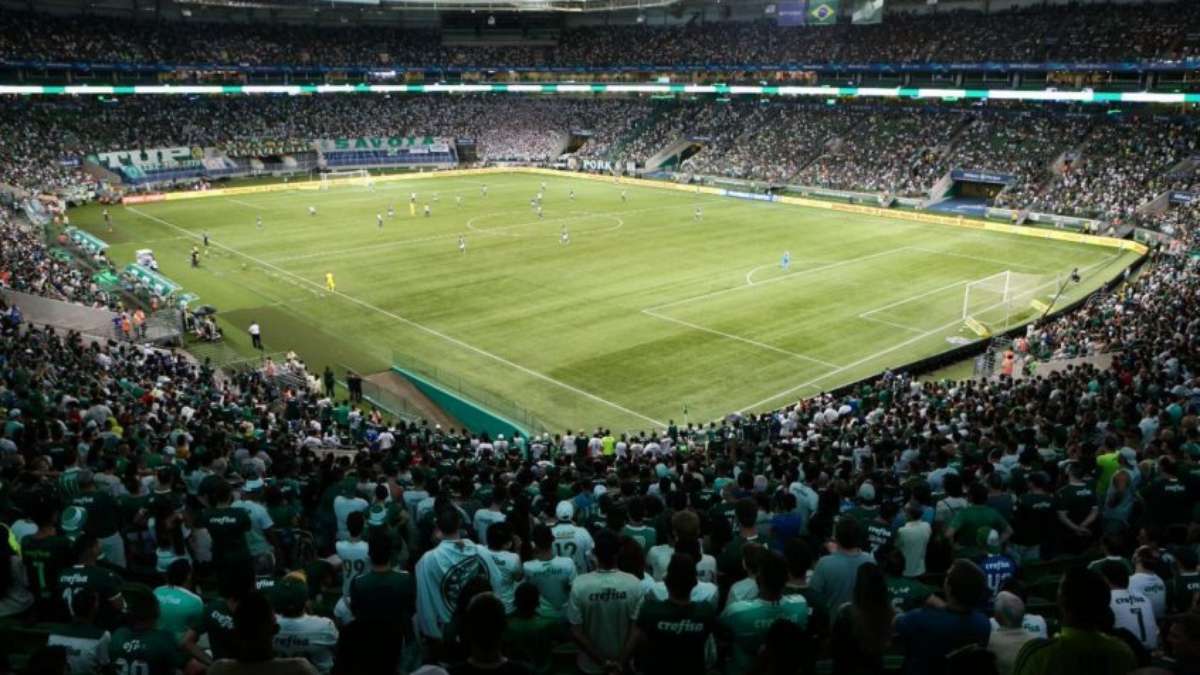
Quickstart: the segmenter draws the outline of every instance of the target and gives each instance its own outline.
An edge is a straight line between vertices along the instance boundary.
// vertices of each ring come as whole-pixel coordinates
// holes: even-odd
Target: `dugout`
[[[1016,176],[987,171],[971,170],[953,170],[951,174],[952,185],[947,193],[948,197],[957,199],[981,201],[991,204],[999,193],[1009,186],[1017,182]]]

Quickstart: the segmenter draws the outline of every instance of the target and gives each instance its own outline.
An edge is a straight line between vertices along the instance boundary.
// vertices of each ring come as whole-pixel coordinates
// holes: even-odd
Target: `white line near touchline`
[[[596,402],[664,428],[664,423],[581,389],[511,361],[503,357],[474,346],[434,329],[339,291],[333,291],[329,294],[341,297],[353,303],[472,352],[496,361],[535,378],[547,382]],[[322,285],[294,274],[283,269],[210,239],[210,244],[224,249],[262,266],[270,268],[320,290],[325,289]],[[195,239],[200,239],[200,235],[163,219],[145,213],[134,207],[124,207],[144,218],[162,224],[175,230],[189,235]]]
[[[740,290],[759,287],[769,284],[793,279],[811,273],[823,271],[904,251],[910,248],[906,246],[835,262],[830,264],[797,271],[780,277],[775,277],[759,282],[734,286],[645,308],[642,310],[652,312],[713,297]]]
[[[838,365],[799,353],[790,351],[751,339],[709,328],[682,320],[656,313],[650,310],[642,309],[642,313],[654,318],[674,323],[696,330],[732,340],[741,342],[770,351],[827,367],[837,369]]]
[[[826,373],[767,398],[743,407],[738,412],[744,412],[765,405],[822,381],[830,377],[838,374],[935,334],[962,323],[960,318],[946,324],[924,332],[904,341],[865,357],[855,362]],[[1091,270],[1108,264],[1112,260],[1102,260],[1078,270],[1082,273],[1087,273]],[[1033,289],[1038,290],[1058,283],[1058,280],[1052,280]],[[1000,302],[984,308],[983,312],[1002,306],[1005,302]]]

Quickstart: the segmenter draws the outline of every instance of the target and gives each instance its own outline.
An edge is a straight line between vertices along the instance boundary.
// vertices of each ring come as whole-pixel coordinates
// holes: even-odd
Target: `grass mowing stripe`
[[[409,326],[480,355],[489,358],[526,374],[643,420],[662,428],[667,427],[665,423],[627,408],[621,405],[511,361],[501,356],[474,346],[434,329],[339,291],[330,291],[331,295],[343,298],[364,308],[389,317]],[[210,239],[210,244],[224,249],[262,266],[271,268],[282,274],[290,276],[301,282],[320,289],[321,285],[294,274],[283,269]],[[201,236],[163,219],[145,213],[134,207],[125,207],[129,210],[142,217],[162,224],[199,240]]]

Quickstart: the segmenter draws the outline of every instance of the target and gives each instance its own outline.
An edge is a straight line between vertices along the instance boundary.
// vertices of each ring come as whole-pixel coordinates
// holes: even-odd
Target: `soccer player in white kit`
[[[560,244],[565,245],[570,244],[570,237],[569,232],[565,224],[562,228],[560,235]]]
[[[465,237],[463,235],[459,235],[458,240],[458,248],[461,254],[465,254],[467,249],[467,245]]]
[[[383,216],[381,213],[377,213],[377,227],[380,229],[384,228],[383,227]]]

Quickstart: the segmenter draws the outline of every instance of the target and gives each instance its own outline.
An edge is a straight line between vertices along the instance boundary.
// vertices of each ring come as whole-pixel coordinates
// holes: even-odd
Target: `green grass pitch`
[[[1079,266],[1084,280],[1064,294],[1072,300],[1121,272],[1134,255],[1092,246],[792,206],[579,179],[513,173],[377,183],[376,188],[337,187],[327,191],[292,191],[147,204],[113,209],[116,232],[105,232],[96,206],[72,212],[73,222],[110,242],[112,259],[124,265],[138,248],[153,248],[165,274],[218,309],[229,342],[249,354],[245,326],[258,319],[269,351],[296,350],[314,369],[351,367],[367,373],[388,369],[398,353],[437,367],[437,378],[449,385],[485,391],[523,407],[551,431],[604,424],[615,430],[648,429],[682,417],[685,403],[692,421],[713,419],[734,411],[772,408],[947,349],[969,337],[961,322],[965,284],[1007,270],[1036,281],[1043,300],[1054,295],[1058,277]],[[204,231],[213,242],[199,269],[190,269],[187,252]],[[980,293],[979,317],[994,325],[1004,321],[1002,308],[984,311],[986,296]],[[542,181],[547,182],[542,220],[529,205]],[[324,290],[325,273],[336,275],[336,293]],[[409,193],[417,190],[417,216],[409,216]],[[790,272],[779,267],[784,250],[792,253]],[[465,255],[457,249],[460,234],[468,241]],[[571,242],[559,241],[565,226]],[[420,215],[427,202],[433,216]]]

